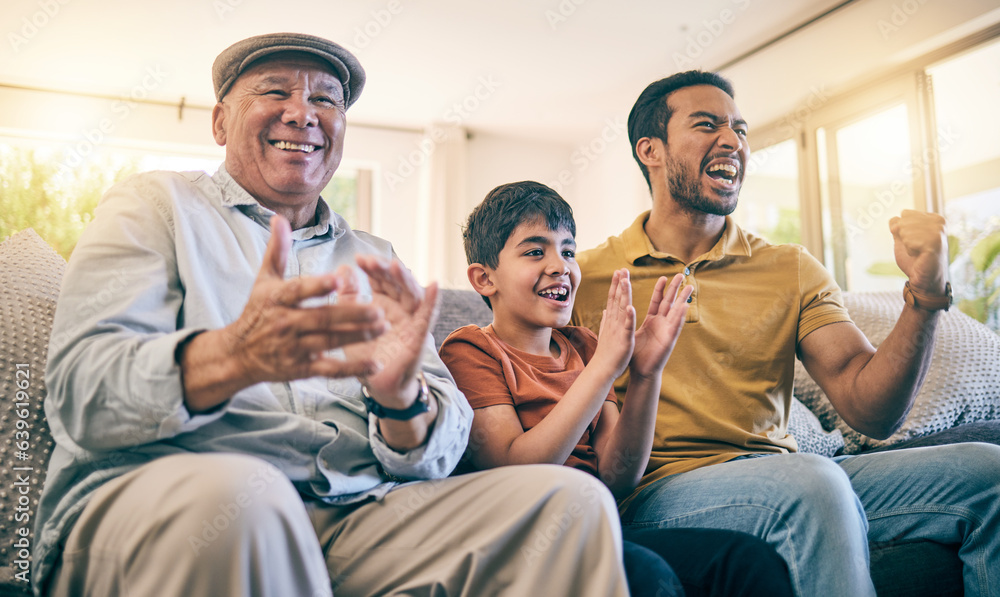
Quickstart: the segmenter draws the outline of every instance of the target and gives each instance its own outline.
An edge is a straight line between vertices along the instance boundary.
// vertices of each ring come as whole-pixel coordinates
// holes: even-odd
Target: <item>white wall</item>
[[[447,143],[433,136],[442,130],[429,123],[427,131],[371,127],[349,120],[344,163],[374,170],[373,232],[392,241],[399,255],[424,283],[434,279],[449,287],[465,287],[465,261],[459,233],[467,213],[497,184],[530,178],[553,186],[572,204],[576,213],[579,248],[589,248],[627,227],[650,203],[648,191],[631,154],[623,124],[631,105],[624,105],[614,114],[595,114],[589,126],[592,134],[582,139],[527,140],[511,137],[500,131],[474,131],[466,138],[460,129],[450,131]],[[1000,13],[993,0],[969,0],[960,13],[937,3],[872,0],[848,8],[728,69],[749,112],[759,102],[796,104],[814,88],[833,91],[863,74],[817,66],[819,60],[854,50],[842,41],[862,35],[869,51],[881,50],[880,67],[949,41],[965,30],[996,21]],[[223,155],[211,139],[208,108],[155,105],[115,98],[93,98],[0,87],[0,135],[26,136],[41,144],[67,145],[81,158],[101,147],[120,144],[148,151],[150,142],[209,157]],[[766,91],[774,77],[801,79],[802,97],[768,98]],[[896,7],[915,7],[897,31],[887,31],[879,22],[892,20]],[[821,56],[814,51],[822,39]]]

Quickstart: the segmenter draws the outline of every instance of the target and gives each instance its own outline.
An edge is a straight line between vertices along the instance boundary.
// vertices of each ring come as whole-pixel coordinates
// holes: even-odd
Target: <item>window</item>
[[[905,278],[893,260],[893,239],[889,231],[888,220],[902,211],[914,207],[912,169],[907,109],[905,104],[900,103],[848,123],[820,128],[817,132],[819,154],[824,166],[821,178],[823,215],[827,226],[824,232],[824,255],[832,257],[835,275],[843,288],[851,290],[888,290],[901,289]]]
[[[738,206],[733,216],[741,227],[776,244],[801,242],[801,219],[797,147],[794,140],[789,139],[752,152],[747,167],[747,173]]]
[[[368,169],[355,169],[341,165],[336,172],[334,176],[321,193],[321,195],[333,211],[343,216],[348,223],[353,228],[367,231],[371,231],[371,213],[372,171]]]
[[[966,312],[1000,330],[1000,191],[1000,123],[995,116],[1000,102],[1000,42],[992,43],[927,68],[933,85],[945,215],[948,221],[951,248],[953,259],[951,270],[956,299]]]
[[[842,288],[853,291],[899,291],[905,279],[895,262],[888,221],[905,209],[941,212],[948,220],[952,283],[958,306],[962,311],[1000,331],[1000,142],[1000,121],[994,116],[1000,103],[1000,42],[995,31],[978,34],[938,54],[913,61],[907,69],[827,102],[794,122],[794,131],[784,131],[751,155],[746,183],[735,217],[743,227],[774,242],[799,242],[824,262]],[[774,124],[762,130],[772,133],[782,128]]]

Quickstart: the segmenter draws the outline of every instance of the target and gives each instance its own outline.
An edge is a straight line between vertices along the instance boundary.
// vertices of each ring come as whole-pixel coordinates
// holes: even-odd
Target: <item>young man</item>
[[[472,411],[437,356],[427,332],[433,321],[435,288],[421,289],[384,240],[353,229],[319,197],[341,161],[347,110],[361,93],[366,74],[354,55],[335,43],[306,34],[261,35],[235,43],[217,57],[213,70],[217,103],[212,117],[214,138],[227,149],[225,163],[216,174],[155,172],[141,174],[109,189],[69,262],[55,318],[47,372],[46,414],[56,443],[39,509],[34,579],[38,595],[154,595],[167,597],[385,595],[580,595],[624,597],[628,592],[620,559],[620,526],[613,498],[597,480],[560,466],[522,472],[514,468],[449,478],[467,443]],[[551,546],[529,563],[522,554],[539,536]],[[341,273],[346,265],[364,270],[363,280]],[[125,290],[110,295],[106,289],[126,279]],[[340,300],[360,293],[366,301]],[[551,520],[563,521],[553,535]]]
[[[597,476],[618,496],[628,495],[640,480],[650,453],[661,374],[683,324],[691,288],[678,292],[681,276],[657,279],[643,324],[636,330],[628,270],[615,271],[606,294],[598,337],[585,328],[568,326],[581,273],[575,259],[575,224],[570,206],[550,187],[529,181],[497,186],[472,213],[464,231],[469,280],[493,311],[493,323],[483,329],[472,324],[455,331],[444,342],[439,353],[475,410],[469,451],[474,468],[487,469],[514,464],[565,464]],[[691,531],[656,531],[638,538],[663,556],[680,575],[689,595],[777,595],[790,593],[786,570],[772,550],[747,535]],[[612,384],[627,368],[629,383],[620,413]],[[648,570],[629,577],[635,595],[641,580],[651,581]],[[658,582],[646,590],[655,594]]]
[[[868,568],[868,542],[921,539],[961,545],[959,552],[965,564],[965,595],[983,597],[1000,592],[1000,446],[973,443],[830,459],[795,452],[795,441],[787,432],[795,358],[799,357],[845,421],[861,432],[880,438],[889,436],[903,422],[926,371],[939,311],[950,305],[945,224],[939,215],[907,211],[890,222],[897,264],[908,277],[905,306],[895,328],[876,351],[849,319],[835,282],[822,265],[797,245],[774,246],[741,230],[729,215],[735,209],[749,154],[747,127],[735,103],[730,83],[716,74],[690,71],[652,83],[638,98],[627,121],[633,152],[652,192],[652,208],[619,236],[579,255],[582,279],[573,321],[597,330],[605,286],[623,266],[630,270],[637,302],[654,293],[658,278],[680,273],[693,291],[685,327],[670,365],[664,369],[654,443],[647,472],[636,491],[619,505],[625,527],[698,526],[741,530],[769,540],[786,559],[797,595],[874,596]]]

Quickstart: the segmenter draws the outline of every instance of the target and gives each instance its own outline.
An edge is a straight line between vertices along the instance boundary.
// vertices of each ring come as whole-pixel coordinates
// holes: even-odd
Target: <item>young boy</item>
[[[691,286],[680,289],[683,276],[657,281],[647,315],[637,331],[628,270],[619,270],[613,277],[598,336],[584,328],[567,327],[581,273],[575,261],[575,224],[570,206],[552,189],[539,183],[528,181],[497,186],[471,214],[464,232],[469,280],[493,311],[493,323],[483,329],[470,324],[453,332],[441,347],[441,356],[475,410],[469,453],[474,468],[483,469],[512,464],[566,464],[597,475],[618,498],[629,494],[640,481],[650,454],[662,371],[684,323]],[[748,535],[704,529],[652,530],[633,535],[673,565],[689,595],[791,595],[785,565],[772,548]],[[628,388],[620,412],[612,382],[628,369]],[[629,586],[639,593],[639,580],[630,573]],[[626,560],[637,550],[626,542]],[[646,591],[662,584],[646,582]],[[719,561],[722,553],[733,557]]]

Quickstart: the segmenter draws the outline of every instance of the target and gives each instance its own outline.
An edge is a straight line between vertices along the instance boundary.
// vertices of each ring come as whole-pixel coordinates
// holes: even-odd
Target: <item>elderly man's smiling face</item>
[[[263,205],[287,217],[295,229],[311,224],[320,191],[325,187],[339,165],[342,155],[345,126],[345,104],[342,84],[328,63],[307,53],[289,52],[275,54],[253,65],[239,77],[213,112],[213,129],[216,142],[226,146],[226,168],[233,178]]]

